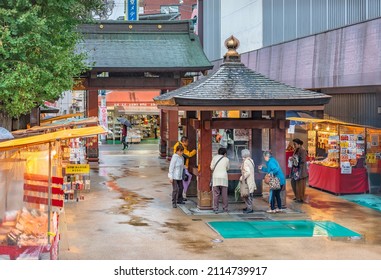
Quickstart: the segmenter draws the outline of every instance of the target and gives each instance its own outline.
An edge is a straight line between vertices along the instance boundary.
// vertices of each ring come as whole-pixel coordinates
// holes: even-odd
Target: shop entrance
[[[98,106],[107,109],[102,113],[107,115],[101,118],[107,123],[103,123],[108,129],[109,133],[103,139],[102,143],[113,144],[119,144],[123,141],[128,144],[158,143],[158,140],[160,136],[160,111],[154,103],[153,98],[160,95],[160,90],[154,90],[132,89],[130,90],[114,90],[106,91],[100,96],[98,96]],[[127,133],[127,137],[123,137],[125,133]]]

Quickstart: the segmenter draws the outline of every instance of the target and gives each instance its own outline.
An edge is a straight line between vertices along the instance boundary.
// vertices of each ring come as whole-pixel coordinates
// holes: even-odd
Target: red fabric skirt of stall
[[[335,168],[329,167],[313,164],[309,165],[309,184],[310,186],[325,190],[337,194],[366,193],[369,189],[367,171],[365,168],[352,168],[352,174],[341,174],[340,168]]]

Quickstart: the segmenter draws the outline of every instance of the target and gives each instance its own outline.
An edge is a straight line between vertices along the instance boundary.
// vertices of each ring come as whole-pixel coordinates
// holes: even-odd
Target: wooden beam
[[[276,123],[272,120],[268,120],[264,119],[263,120],[245,119],[220,118],[222,119],[213,119],[212,122],[212,129],[227,129],[231,128],[238,129],[250,129],[255,128],[259,129],[268,128],[274,128]]]
[[[180,118],[180,123],[182,126],[186,126],[187,124],[187,118]]]
[[[160,78],[150,78],[144,77],[146,78],[128,77],[103,77],[101,78],[88,78],[84,84],[87,89],[122,89],[131,88],[140,89],[165,88],[170,90],[179,88],[181,85],[181,79],[167,78],[166,77]]]
[[[158,105],[159,110],[160,109],[168,110],[185,111],[221,111],[226,110],[231,111],[229,110],[252,111],[286,111],[291,110],[298,111],[305,111],[324,110],[324,105],[317,105],[307,106],[309,105],[301,106],[230,106],[232,107],[226,106],[211,106],[207,107],[193,106],[177,106]]]
[[[199,129],[200,127],[200,120],[196,119],[189,119],[189,122],[190,126],[191,126],[195,129]]]

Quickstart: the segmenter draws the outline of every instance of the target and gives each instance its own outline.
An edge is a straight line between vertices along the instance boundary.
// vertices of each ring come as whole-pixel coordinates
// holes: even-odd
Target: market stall
[[[61,146],[62,141],[101,134],[107,132],[102,127],[98,126],[71,129],[66,129],[34,136],[9,140],[0,143],[0,175],[2,179],[0,183],[0,259],[58,259],[58,246],[60,238],[59,220],[64,208],[63,169]]]
[[[308,123],[308,155],[316,159],[309,163],[309,185],[316,188],[334,193],[338,195],[371,192],[369,181],[370,175],[379,172],[378,166],[380,159],[381,146],[378,140],[381,133],[381,129],[373,128],[344,122],[321,119],[303,118],[290,118]],[[371,135],[373,135],[373,145],[372,140]],[[379,178],[379,174],[374,176]],[[378,179],[378,187],[380,185]]]

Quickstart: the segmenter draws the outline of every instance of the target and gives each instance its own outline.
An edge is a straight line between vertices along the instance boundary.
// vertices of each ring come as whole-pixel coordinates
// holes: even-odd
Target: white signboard
[[[350,163],[351,162],[341,162],[341,174],[352,174],[352,167]]]
[[[107,111],[107,107],[105,106],[99,106],[99,121],[100,125],[107,129],[108,128]],[[101,135],[101,139],[105,139],[106,136],[105,135]]]
[[[290,125],[288,129],[288,133],[290,134],[294,134],[295,132],[295,125]]]

